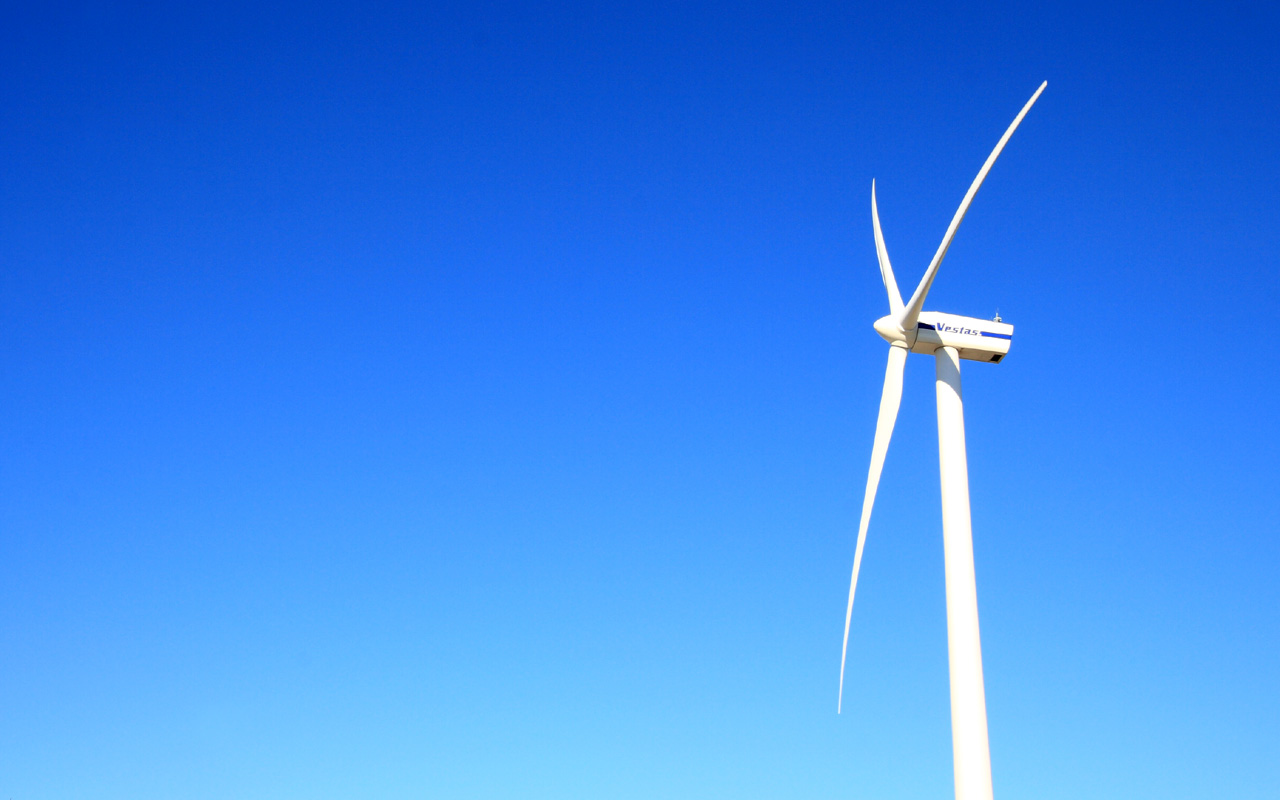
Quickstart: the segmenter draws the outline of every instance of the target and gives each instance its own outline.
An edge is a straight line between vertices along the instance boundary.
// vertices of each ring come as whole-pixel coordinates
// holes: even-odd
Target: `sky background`
[[[1270,4],[918,4],[678,4],[321,6],[112,4],[8,6],[0,36],[0,798],[928,798],[953,792],[932,358],[914,356],[872,523],[854,612],[843,715],[835,715],[844,603],[887,348],[870,324],[889,310],[874,256],[869,187],[876,178],[885,237],[904,292],[916,283],[982,160],[1042,79],[1050,83],[985,182],[930,293],[929,308],[1014,323],[1012,353],[1000,366],[964,362],[973,521],[995,792],[1000,798],[1280,797],[1280,381],[1272,318],[1280,309],[1280,20]]]

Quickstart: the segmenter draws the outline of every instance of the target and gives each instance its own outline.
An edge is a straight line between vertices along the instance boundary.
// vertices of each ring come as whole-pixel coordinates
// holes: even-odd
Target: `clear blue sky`
[[[869,206],[872,177],[899,282],[914,286],[982,159],[1042,79],[1050,83],[985,183],[930,294],[930,308],[1015,323],[1009,359],[964,368],[972,500],[995,787],[998,798],[1273,798],[1280,795],[1280,383],[1272,318],[1280,307],[1280,24],[1269,4],[1084,5],[627,5],[193,6],[88,3],[9,10],[0,39],[0,798],[909,798],[950,796],[951,761],[932,360],[915,355],[868,542],[851,637],[844,715],[835,715],[843,610],[886,350],[870,323],[888,310],[875,260]]]

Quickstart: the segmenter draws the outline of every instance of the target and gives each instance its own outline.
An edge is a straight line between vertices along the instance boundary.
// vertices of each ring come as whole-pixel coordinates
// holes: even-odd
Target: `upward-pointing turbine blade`
[[[842,651],[838,713],[842,705],[843,682],[848,639],[853,604],[866,535],[882,469],[899,408],[902,393],[904,368],[908,351],[905,347],[891,346],[889,354],[873,446],[856,547],[846,614]]]
[[[969,206],[989,171],[1004,147],[1031,107],[1048,84],[1045,80],[1018,114],[999,141],[979,172],[962,201],[948,228],[940,245],[915,292],[898,317],[899,326],[905,333],[914,330],[926,296],[936,275],[938,269]]]
[[[878,213],[875,190],[875,182],[873,178],[872,193],[872,204],[874,236],[878,261],[890,303],[890,313],[897,314],[902,310],[904,305],[894,276],[883,237]]]

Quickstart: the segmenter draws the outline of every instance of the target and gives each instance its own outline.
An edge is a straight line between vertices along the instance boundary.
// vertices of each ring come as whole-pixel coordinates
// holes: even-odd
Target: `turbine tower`
[[[936,361],[936,385],[942,506],[955,793],[957,800],[992,800],[992,787],[974,569],[960,371],[961,359],[998,363],[1009,351],[1013,327],[998,320],[991,321],[921,310],[937,271],[970,204],[1001,151],[1048,83],[1042,83],[1002,136],[967,191],[921,281],[905,305],[898,290],[881,231],[873,180],[872,189],[872,219],[877,256],[891,311],[873,325],[890,346],[853,564],[842,648],[839,711],[842,700],[844,670],[852,608],[868,526],[881,473],[901,399],[907,353],[933,354]]]

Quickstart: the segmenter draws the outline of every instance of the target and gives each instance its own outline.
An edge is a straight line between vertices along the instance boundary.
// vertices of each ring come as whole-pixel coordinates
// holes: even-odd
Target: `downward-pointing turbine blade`
[[[890,303],[890,313],[897,314],[902,310],[904,305],[894,276],[883,237],[878,213],[875,190],[875,182],[873,178],[872,193],[872,204],[874,236],[878,261]]]
[[[1006,144],[1025,116],[1047,85],[1045,80],[1018,114],[999,141],[979,172],[962,201],[948,228],[940,245],[915,292],[899,316],[899,324],[903,331],[914,330],[926,296],[936,275],[938,269],[969,206],[989,171]]]
[[[903,383],[903,372],[908,351],[905,347],[890,346],[889,354],[873,446],[856,547],[846,614],[842,651],[838,713],[842,705],[843,681],[852,609],[868,526],[885,458],[900,405]]]

